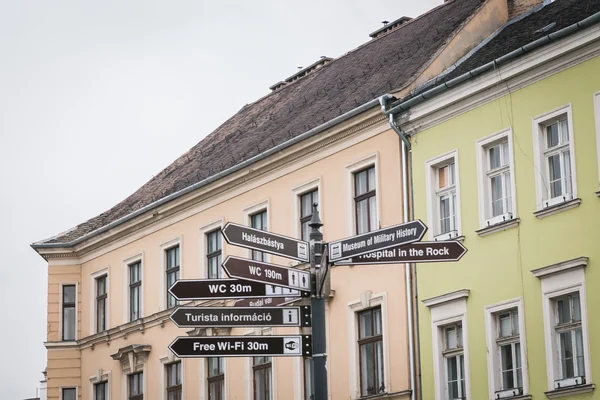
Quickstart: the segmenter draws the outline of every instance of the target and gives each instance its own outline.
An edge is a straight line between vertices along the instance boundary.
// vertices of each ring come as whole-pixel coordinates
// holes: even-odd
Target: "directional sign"
[[[309,297],[311,293],[294,290],[274,290],[274,288],[260,283],[235,279],[203,279],[201,280],[178,280],[169,288],[169,292],[178,300],[196,300],[219,299],[246,298],[259,298],[267,296],[272,297],[290,297],[294,296],[299,297]]]
[[[377,264],[406,263],[417,263],[448,262],[457,261],[461,259],[468,250],[458,241],[435,241],[433,242],[416,242],[405,245],[384,249],[343,260],[336,263],[340,265]]]
[[[228,256],[222,265],[223,268],[230,277],[240,279],[246,281],[253,281],[304,291],[310,291],[310,273],[293,268],[282,267],[282,266],[232,256]]]
[[[252,298],[236,300],[234,307],[268,307],[281,306],[287,304],[293,303],[300,300],[300,298],[294,297],[289,298],[275,297],[263,297],[265,298],[251,299]]]
[[[421,240],[428,228],[419,220],[415,220],[410,222],[370,232],[341,240],[329,243],[329,257],[331,261],[335,261],[352,257],[404,244],[415,242]]]
[[[309,262],[309,243],[293,238],[229,222],[225,226],[222,231],[223,236],[228,243],[234,245],[265,252],[305,262]]]
[[[170,319],[179,327],[249,327],[272,326],[294,326],[311,327],[311,313],[309,305],[301,307],[268,307],[263,308],[251,307],[180,307],[170,315]]]
[[[277,357],[302,356],[312,356],[312,343],[310,335],[288,336],[233,336],[177,337],[169,346],[170,350],[179,358],[220,357],[272,356]]]

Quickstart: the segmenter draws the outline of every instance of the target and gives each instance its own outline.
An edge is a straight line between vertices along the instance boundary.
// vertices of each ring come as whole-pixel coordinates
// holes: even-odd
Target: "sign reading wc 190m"
[[[171,351],[180,358],[223,357],[268,356],[284,357],[289,356],[312,356],[312,343],[310,335],[288,336],[235,336],[177,337],[174,342],[169,345]]]
[[[305,262],[309,262],[309,243],[293,238],[229,222],[223,228],[222,233],[228,244],[230,244],[265,252]]]
[[[179,327],[248,327],[271,326],[294,326],[311,327],[311,314],[309,305],[300,307],[265,307],[261,308],[253,307],[180,307],[170,315],[170,319]]]
[[[302,291],[310,291],[310,274],[309,272],[258,261],[243,258],[228,256],[222,265],[223,268],[230,277],[246,281],[252,281],[264,283]]]
[[[197,300],[220,299],[245,298],[257,298],[266,296],[273,297],[286,297],[297,296],[310,297],[310,292],[283,290],[276,290],[268,285],[250,281],[246,281],[235,279],[203,279],[201,280],[178,280],[169,288],[169,292],[178,300]]]
[[[419,220],[415,220],[410,222],[370,232],[341,240],[329,243],[329,257],[331,261],[336,261],[365,254],[399,245],[420,241],[428,228]]]

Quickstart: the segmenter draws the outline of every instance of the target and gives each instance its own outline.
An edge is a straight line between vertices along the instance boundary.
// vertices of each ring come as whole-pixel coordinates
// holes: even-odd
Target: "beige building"
[[[296,266],[295,262],[226,245],[219,230],[230,221],[294,237],[307,238],[305,226],[311,212],[307,204],[318,202],[326,242],[402,222],[407,211],[403,197],[402,143],[381,110],[386,92],[399,97],[444,71],[506,21],[510,10],[519,10],[525,1],[499,0],[451,0],[415,19],[400,18],[372,34],[369,42],[337,59],[325,58],[271,87],[272,92],[247,106],[124,201],[104,213],[54,237],[31,245],[48,263],[47,399],[181,399],[298,400],[311,398],[310,359],[280,358],[176,359],[167,348],[175,337],[185,335],[263,335],[297,333],[299,328],[180,329],[168,319],[176,304],[166,290],[177,279],[222,277],[220,263],[227,255],[261,258],[276,264]],[[410,266],[400,265],[334,267],[331,272],[331,292],[326,307],[329,397],[333,399],[356,399],[368,396],[390,399],[418,398],[418,368],[412,314],[413,297]],[[232,301],[209,301],[208,305],[230,305]]]

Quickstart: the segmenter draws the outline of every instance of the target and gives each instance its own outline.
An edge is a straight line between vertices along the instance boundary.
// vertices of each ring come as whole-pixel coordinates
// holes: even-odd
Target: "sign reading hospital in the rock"
[[[340,261],[335,264],[349,264],[353,265],[366,264],[414,263],[450,262],[454,261],[458,261],[466,254],[467,250],[459,241],[435,241],[433,242],[416,242],[405,245],[389,248],[368,253]]]
[[[410,222],[370,232],[341,240],[329,243],[329,257],[331,261],[336,261],[400,245],[420,241],[428,228],[419,220],[415,220]]]
[[[305,262],[309,262],[309,243],[293,238],[268,232],[229,222],[225,226],[222,231],[223,236],[228,243],[234,245],[265,252]]]
[[[310,335],[270,336],[233,336],[177,337],[174,342],[168,346],[174,354],[180,358],[223,357],[268,356],[279,357],[294,356],[298,357],[303,356],[309,357],[312,356],[312,343]]]
[[[310,273],[294,268],[290,268],[263,262],[230,256],[223,262],[222,267],[230,277],[246,281],[251,281],[274,285],[302,291],[310,291]]]
[[[180,307],[170,315],[170,319],[179,327],[249,327],[272,326],[311,327],[311,312],[309,306],[293,307],[287,307],[266,307],[262,308],[250,307]]]

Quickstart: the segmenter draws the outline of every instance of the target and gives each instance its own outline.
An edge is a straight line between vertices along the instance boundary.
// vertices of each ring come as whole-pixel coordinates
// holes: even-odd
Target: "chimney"
[[[528,11],[531,9],[544,3],[544,0],[507,0],[508,12],[508,19],[511,20]]]

